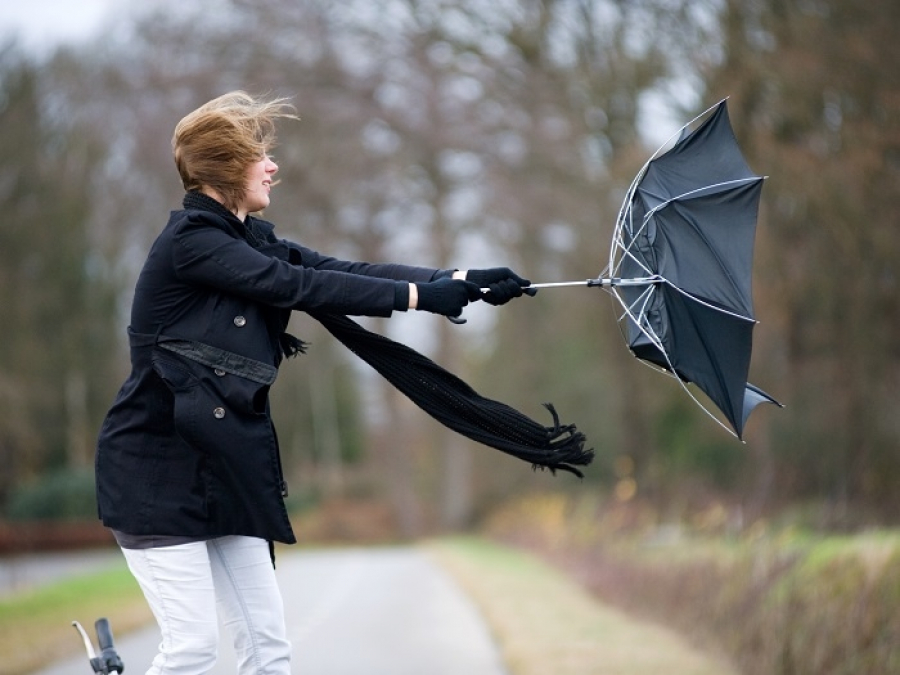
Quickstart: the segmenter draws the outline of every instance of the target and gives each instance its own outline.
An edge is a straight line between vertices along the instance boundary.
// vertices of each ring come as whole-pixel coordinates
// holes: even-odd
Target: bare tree
[[[763,270],[757,297],[765,313],[776,318],[781,340],[768,336],[762,364],[770,373],[788,373],[778,381],[788,393],[792,420],[772,430],[781,495],[821,496],[845,513],[851,505],[892,507],[897,502],[888,478],[900,468],[894,450],[898,432],[890,393],[897,376],[896,322],[899,308],[895,276],[898,242],[891,204],[897,203],[896,150],[899,78],[887,65],[899,49],[889,26],[898,19],[896,4],[881,1],[862,6],[841,0],[818,3],[725,3],[723,58],[709,78],[711,89],[733,82],[739,134],[746,138],[751,157],[770,178],[758,266]]]

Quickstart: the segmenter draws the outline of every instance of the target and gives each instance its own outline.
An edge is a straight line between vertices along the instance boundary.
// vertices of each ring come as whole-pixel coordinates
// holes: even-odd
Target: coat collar
[[[198,210],[211,212],[223,218],[252,246],[258,249],[268,244],[275,243],[274,227],[266,221],[250,216],[242,221],[222,204],[213,198],[201,192],[192,190],[186,193],[183,199],[183,208],[190,210]]]
[[[212,212],[224,218],[237,227],[243,232],[243,224],[234,213],[227,209],[223,204],[209,196],[201,192],[192,190],[186,193],[183,199],[183,208],[190,210],[199,210]]]

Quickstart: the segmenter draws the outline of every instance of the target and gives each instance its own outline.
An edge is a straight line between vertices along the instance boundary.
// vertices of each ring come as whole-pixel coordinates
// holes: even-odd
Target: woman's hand
[[[471,302],[482,299],[483,295],[478,284],[469,281],[445,277],[432,282],[410,284],[410,309],[416,309],[453,317],[459,316],[465,306]]]
[[[531,282],[522,278],[507,267],[468,270],[465,274],[465,279],[476,284],[481,288],[488,288],[487,292],[482,295],[482,300],[489,304],[497,306],[505,304],[514,298],[526,294],[532,297],[537,293],[537,289],[529,289]]]

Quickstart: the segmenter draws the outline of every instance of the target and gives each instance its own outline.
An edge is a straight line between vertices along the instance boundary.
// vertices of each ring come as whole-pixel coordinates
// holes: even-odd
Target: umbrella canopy
[[[594,285],[608,286],[624,308],[621,323],[628,346],[637,357],[670,372],[683,383],[694,383],[721,411],[739,439],[750,412],[761,402],[777,403],[772,397],[747,382],[755,321],[752,304],[751,278],[756,222],[763,178],[754,174],[743,157],[730,124],[725,101],[720,102],[694,131],[684,130],[672,149],[653,157],[639,173],[628,192],[617,221],[609,269],[613,278]]]

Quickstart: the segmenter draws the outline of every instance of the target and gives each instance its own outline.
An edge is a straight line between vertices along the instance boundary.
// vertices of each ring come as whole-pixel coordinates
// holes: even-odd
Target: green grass
[[[490,626],[512,675],[643,675],[732,675],[735,671],[722,661],[693,648],[679,635],[658,625],[639,620],[598,602],[585,590],[548,565],[525,553],[475,538],[455,538],[428,543],[427,548],[473,598]]]
[[[92,635],[94,621],[103,616],[109,618],[115,633],[127,631],[146,622],[151,618],[138,586],[122,561],[103,571],[69,579],[0,600],[0,669],[0,675],[15,675],[32,671],[57,659],[83,650],[83,643],[70,623],[78,619]],[[86,673],[90,671],[85,657]]]

